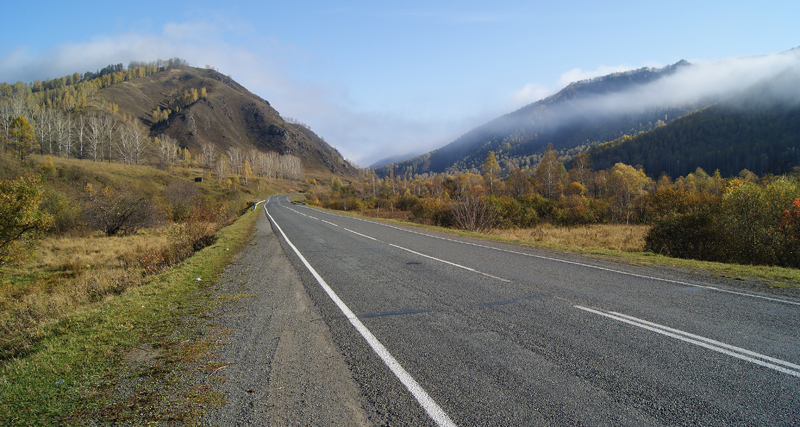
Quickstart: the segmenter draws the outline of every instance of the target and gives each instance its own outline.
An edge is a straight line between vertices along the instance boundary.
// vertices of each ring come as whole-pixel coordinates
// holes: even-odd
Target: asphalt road
[[[800,425],[800,297],[747,289],[746,284],[682,270],[635,266],[573,255],[456,237],[353,218],[291,204],[286,196],[272,197],[265,206],[273,228],[331,336],[362,396],[360,403],[372,424],[401,425],[756,425]]]

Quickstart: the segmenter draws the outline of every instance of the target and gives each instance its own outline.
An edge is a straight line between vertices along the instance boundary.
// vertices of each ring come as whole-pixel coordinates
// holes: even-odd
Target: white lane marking
[[[396,245],[392,244],[388,244],[389,246],[409,252],[419,256],[427,258],[446,264],[450,265],[470,271],[479,274],[495,279],[505,282],[510,282],[510,280],[505,279],[485,273],[479,271],[465,266],[447,261],[414,251],[413,250]]]
[[[371,240],[383,243],[379,240],[370,236],[351,230],[346,228],[342,227],[344,230],[360,236]]]
[[[511,281],[461,265],[431,256],[403,247],[385,242],[375,238],[349,229],[342,227],[344,230],[368,239],[388,245],[414,254],[423,257],[470,271],[481,275],[505,282],[510,283]],[[340,226],[328,221],[311,217],[295,210],[290,208],[290,210],[313,219],[316,219],[324,223],[326,223],[336,227]]]
[[[449,417],[428,394],[400,364],[382,344],[366,327],[346,305],[315,270],[292,243],[268,212],[265,205],[264,210],[266,214],[281,234],[287,243],[293,250],[332,300],[382,360],[416,399],[434,421],[440,426],[456,426]]]
[[[703,337],[643,320],[631,316],[575,305],[575,308],[596,314],[667,336],[721,353],[800,378],[800,366],[787,361],[775,358]]]
[[[716,287],[691,283],[669,279],[643,275],[593,265],[533,254],[468,242],[428,234],[361,218],[353,218],[352,219],[390,228],[435,239],[493,250],[534,258],[580,266],[623,275],[657,281],[704,289],[747,297],[761,299],[780,303],[800,306],[800,302],[742,292],[722,289]],[[344,216],[322,211],[318,211],[331,215],[339,217],[344,217]]]

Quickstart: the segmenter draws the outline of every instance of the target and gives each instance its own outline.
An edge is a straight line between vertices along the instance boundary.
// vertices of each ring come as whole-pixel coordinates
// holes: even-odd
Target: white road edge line
[[[292,243],[269,213],[265,204],[264,211],[272,223],[279,231],[288,245],[290,246],[328,295],[375,352],[416,399],[432,419],[440,426],[456,426],[449,417],[405,369],[400,364],[355,315],[313,268]]]
[[[800,370],[800,366],[785,361],[737,347],[715,341],[710,339],[646,321],[634,317],[612,312],[607,312],[576,305],[575,304],[574,308],[600,315],[609,318],[654,332],[696,345],[721,353],[793,376],[800,378]],[[784,366],[795,368],[796,369],[790,369]]]

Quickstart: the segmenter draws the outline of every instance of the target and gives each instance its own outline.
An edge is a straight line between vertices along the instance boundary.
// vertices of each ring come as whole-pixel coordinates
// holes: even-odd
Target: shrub
[[[560,214],[558,220],[558,224],[568,226],[582,225],[596,223],[598,220],[598,216],[594,209],[590,200],[580,195],[564,196],[556,205]]]
[[[85,198],[84,215],[88,225],[92,228],[103,231],[108,236],[119,234],[133,234],[142,228],[154,226],[160,223],[161,214],[156,205],[143,196],[129,190],[119,191],[107,186],[96,190],[91,184],[87,184],[85,188],[86,194]]]
[[[711,210],[689,214],[680,214],[658,219],[645,237],[645,250],[672,257],[693,259],[709,261],[724,261],[727,257],[724,251],[725,243],[725,237],[719,222],[715,219],[716,213]]]
[[[53,222],[48,231],[53,233],[60,234],[66,233],[83,227],[84,225],[80,204],[55,191],[47,190],[41,204],[41,208],[52,216]]]
[[[721,199],[717,196],[707,193],[694,192],[679,188],[673,187],[661,187],[644,199],[644,216],[643,221],[651,223],[663,218],[671,217],[677,215],[683,215],[695,213],[707,208],[712,208],[719,205]]]
[[[438,198],[423,198],[418,201],[412,211],[416,221],[427,224],[445,227],[449,227],[454,224],[454,220],[450,203]]]
[[[729,186],[722,199],[722,219],[730,251],[731,261],[748,264],[756,264],[798,266],[795,246],[791,240],[787,238],[781,221],[786,211],[792,208],[794,200],[800,197],[800,185],[796,182],[783,178],[779,178],[763,187],[753,183],[738,181]]]
[[[412,211],[419,201],[419,198],[409,194],[401,196],[397,199],[396,206],[397,209],[405,211]]]
[[[556,209],[556,202],[548,199],[537,194],[529,194],[521,196],[518,200],[521,204],[534,210],[539,218],[546,219],[552,219],[554,212]]]
[[[40,210],[40,205],[44,192],[37,177],[20,177],[12,181],[8,180],[0,180],[0,266],[23,255],[24,250],[33,239],[37,237],[52,224],[52,217],[47,213]]]
[[[504,229],[515,228],[528,228],[536,226],[539,222],[539,217],[535,209],[528,205],[519,202],[519,201],[507,196],[497,197],[489,196],[487,201],[494,214],[496,227]]]
[[[173,180],[164,188],[164,198],[170,208],[172,220],[176,222],[180,222],[185,220],[191,216],[191,211],[196,197],[200,196],[200,191],[195,184],[187,181]]]
[[[459,228],[478,233],[487,231],[494,227],[495,217],[494,211],[490,207],[485,197],[476,195],[462,195],[455,200],[452,204],[451,210],[453,215],[455,225]]]

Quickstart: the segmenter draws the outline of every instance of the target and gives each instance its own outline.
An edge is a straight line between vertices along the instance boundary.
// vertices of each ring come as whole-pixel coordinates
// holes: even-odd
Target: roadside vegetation
[[[347,184],[334,177],[330,185],[313,185],[307,197],[310,204],[335,209],[360,212],[364,215],[388,217],[436,226],[504,236],[525,236],[523,240],[637,252],[644,251],[671,257],[726,263],[800,268],[800,170],[785,176],[757,176],[745,169],[736,177],[724,178],[717,172],[710,175],[699,168],[690,174],[673,179],[665,174],[657,180],[650,179],[641,168],[618,163],[608,170],[593,171],[586,153],[577,154],[566,167],[555,150],[549,149],[534,170],[502,170],[490,151],[480,173],[390,176],[380,179],[373,170],[362,169],[359,179]]]
[[[33,425],[138,424],[145,421],[189,422],[199,416],[204,406],[222,400],[208,390],[195,389],[190,377],[208,367],[202,361],[209,348],[206,333],[190,319],[199,318],[216,303],[205,291],[251,235],[250,229],[256,218],[252,205],[269,194],[299,191],[298,181],[251,177],[246,185],[236,176],[222,176],[191,162],[178,162],[168,167],[140,166],[53,157],[33,154],[21,159],[9,150],[0,154],[0,332],[0,425]]]

